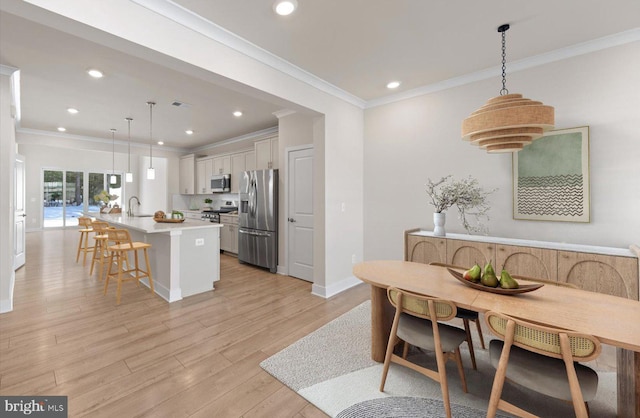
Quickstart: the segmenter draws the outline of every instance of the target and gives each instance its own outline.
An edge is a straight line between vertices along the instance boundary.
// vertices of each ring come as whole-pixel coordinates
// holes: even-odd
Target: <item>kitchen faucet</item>
[[[140,207],[140,203],[141,204],[137,196],[131,196],[129,199],[128,203],[127,214],[129,216],[133,216],[133,211],[131,203],[131,199],[135,199]]]

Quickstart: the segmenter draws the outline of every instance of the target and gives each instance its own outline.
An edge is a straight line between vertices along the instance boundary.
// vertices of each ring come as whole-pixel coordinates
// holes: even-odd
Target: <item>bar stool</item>
[[[110,278],[117,279],[116,303],[120,305],[122,281],[135,280],[139,287],[139,280],[148,276],[151,293],[154,293],[154,289],[147,249],[152,247],[152,245],[144,242],[132,242],[129,231],[125,229],[107,229],[109,258],[108,263],[108,269],[105,283],[104,294],[106,295],[108,288]],[[123,265],[129,251],[134,251],[135,266],[128,265],[126,271]],[[140,268],[139,263],[138,251],[143,249],[146,267],[146,271]],[[112,272],[114,260],[117,266],[117,272]],[[127,277],[123,277],[126,273]]]
[[[76,262],[77,264],[81,252],[85,253],[84,254],[83,259],[83,267],[86,263],[87,252],[93,252],[93,247],[88,246],[88,242],[89,234],[93,232],[92,225],[92,219],[89,217],[79,217],[78,221],[80,236],[77,253]]]
[[[92,228],[95,233],[93,237],[94,241],[93,251],[93,255],[90,270],[90,275],[93,275],[94,266],[97,262],[99,265],[99,277],[101,281],[103,278],[104,265],[107,261],[109,257],[109,254],[107,250],[107,241],[108,239],[107,230],[109,226],[107,222],[99,221],[94,221],[92,224]]]

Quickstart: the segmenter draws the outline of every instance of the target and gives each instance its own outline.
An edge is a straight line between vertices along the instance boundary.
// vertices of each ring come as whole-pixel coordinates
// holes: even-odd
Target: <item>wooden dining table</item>
[[[458,307],[480,312],[494,311],[553,327],[594,335],[604,344],[617,347],[618,403],[618,417],[640,417],[640,302],[633,300],[573,288],[545,285],[535,291],[513,295],[498,294],[472,288],[454,278],[445,267],[395,260],[375,260],[354,265],[353,272],[357,278],[371,285],[372,327],[372,337],[371,356],[374,361],[383,362],[394,310],[387,299],[386,292],[387,287],[396,287],[417,293],[449,300],[455,303]]]

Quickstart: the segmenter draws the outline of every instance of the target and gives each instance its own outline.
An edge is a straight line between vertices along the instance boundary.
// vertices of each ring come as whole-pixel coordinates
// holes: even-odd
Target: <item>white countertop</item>
[[[127,228],[147,233],[159,233],[192,229],[215,228],[222,228],[221,224],[192,219],[186,219],[181,223],[163,223],[157,222],[151,217],[130,217],[125,214],[107,214],[91,212],[88,216],[113,224],[120,225]]]
[[[518,239],[495,237],[472,235],[451,233],[447,233],[444,237],[435,236],[432,231],[422,230],[410,232],[409,234],[414,235],[438,238],[457,239],[469,241],[481,242],[508,245],[534,247],[559,250],[579,252],[603,254],[608,255],[628,257],[638,257],[631,249],[611,247],[593,246],[577,244]]]

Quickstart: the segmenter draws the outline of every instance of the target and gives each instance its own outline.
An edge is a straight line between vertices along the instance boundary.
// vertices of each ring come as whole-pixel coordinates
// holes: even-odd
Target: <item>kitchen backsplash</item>
[[[237,206],[239,198],[238,194],[222,193],[224,194],[200,195],[186,195],[174,194],[172,197],[172,209],[175,210],[184,209],[199,210],[206,206],[210,206],[214,208],[220,208],[220,206]],[[207,205],[204,201],[205,198],[210,198],[213,202]],[[226,203],[231,201],[230,205]]]

